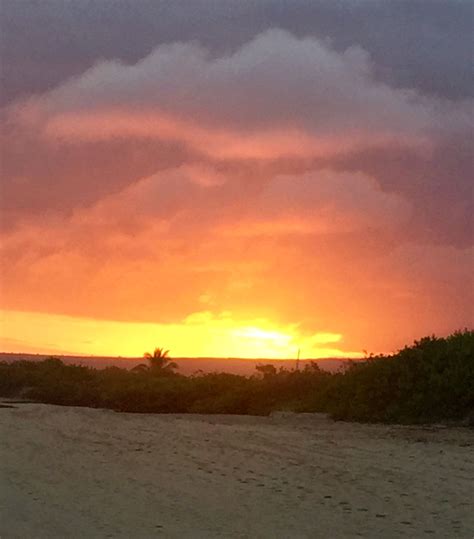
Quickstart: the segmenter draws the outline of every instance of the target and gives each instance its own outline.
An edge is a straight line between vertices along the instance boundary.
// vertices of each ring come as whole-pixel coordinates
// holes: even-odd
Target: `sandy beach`
[[[474,431],[461,428],[364,425],[334,422],[315,414],[293,415],[277,414],[272,417],[119,414],[111,411],[32,404],[14,404],[14,408],[0,408],[0,538],[144,538],[155,537],[186,538],[349,538],[354,537],[377,538],[417,537],[474,538]]]

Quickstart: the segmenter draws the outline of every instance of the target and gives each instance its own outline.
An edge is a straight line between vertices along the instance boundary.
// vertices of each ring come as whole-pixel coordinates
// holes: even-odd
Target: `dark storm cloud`
[[[416,88],[425,93],[456,99],[474,95],[469,68],[472,52],[472,2],[468,0],[388,0],[384,1],[366,0],[290,0],[235,1],[231,0],[41,0],[1,0],[1,56],[3,67],[1,71],[1,95],[3,104],[25,95],[49,90],[71,76],[79,74],[99,60],[117,58],[133,64],[158,45],[175,41],[197,41],[218,54],[234,50],[268,28],[277,27],[285,29],[300,37],[307,35],[330,40],[337,51],[357,44],[368,51],[375,63],[377,77],[394,86]]]

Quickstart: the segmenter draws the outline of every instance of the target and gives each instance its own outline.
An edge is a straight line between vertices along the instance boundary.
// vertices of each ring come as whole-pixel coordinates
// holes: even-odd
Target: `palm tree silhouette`
[[[145,371],[154,374],[167,374],[171,373],[176,369],[178,369],[178,365],[168,357],[169,351],[162,348],[155,348],[152,354],[147,352],[144,355],[144,359],[146,359],[149,365],[143,364],[138,365],[132,370],[141,372]]]

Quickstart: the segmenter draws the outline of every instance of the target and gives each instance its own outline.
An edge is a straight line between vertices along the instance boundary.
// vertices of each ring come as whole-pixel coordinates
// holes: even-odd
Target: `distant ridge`
[[[271,364],[276,367],[295,368],[296,364],[296,359],[276,360],[261,358],[255,359],[233,358],[171,358],[179,365],[179,374],[190,375],[199,371],[206,372],[225,372],[233,374],[249,375],[255,373],[255,367],[260,364]],[[127,357],[108,357],[50,354],[10,353],[0,352],[0,361],[12,362],[20,360],[39,361],[52,356],[60,358],[64,363],[81,365],[101,369],[114,366],[129,369],[145,361],[142,357],[133,358]],[[332,372],[336,371],[349,360],[342,358],[321,358],[312,360],[308,359],[300,360],[299,365],[301,369],[313,361],[319,365],[321,369]]]

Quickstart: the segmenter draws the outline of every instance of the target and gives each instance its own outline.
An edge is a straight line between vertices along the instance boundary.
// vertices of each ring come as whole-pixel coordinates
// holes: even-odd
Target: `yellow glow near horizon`
[[[46,314],[14,311],[0,311],[1,322],[0,341],[0,350],[7,352],[73,354],[83,355],[140,357],[145,352],[158,346],[168,348],[174,357],[224,357],[287,359],[295,358],[299,347],[306,358],[313,358],[333,356],[344,357],[361,357],[361,353],[345,351],[331,347],[333,343],[339,342],[343,337],[336,333],[319,333],[309,336],[303,336],[295,325],[276,327],[266,319],[244,320],[234,320],[229,312],[216,316],[206,311],[192,314],[179,324],[162,324],[120,322]],[[24,328],[29,328],[26,337]]]
[[[288,346],[292,340],[292,336],[275,331],[264,330],[256,327],[242,327],[231,331],[235,336],[247,339],[260,340],[265,342],[272,341],[275,345],[284,346]]]

